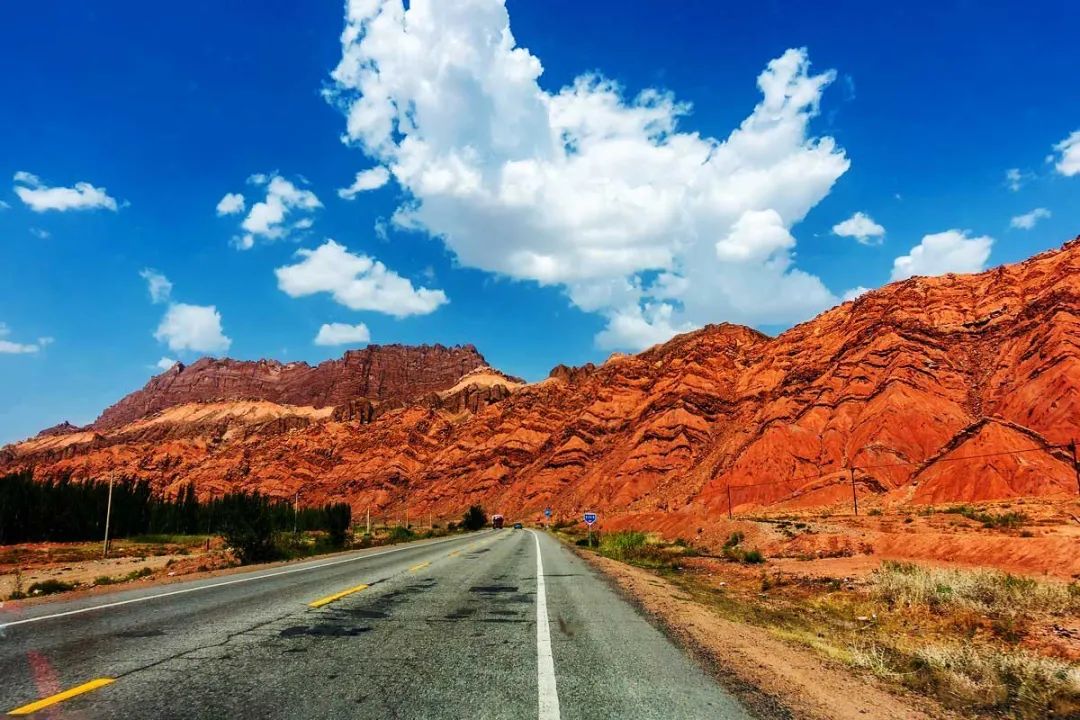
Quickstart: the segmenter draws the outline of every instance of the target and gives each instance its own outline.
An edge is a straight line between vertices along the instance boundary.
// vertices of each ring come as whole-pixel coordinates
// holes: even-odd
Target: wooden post
[[[370,505],[367,507],[366,514],[366,534],[370,535],[371,533]]]
[[[858,516],[858,506],[856,490],[855,479],[855,468],[851,466],[850,471],[850,477],[852,490],[854,511],[855,516]]]
[[[111,509],[113,490],[113,478],[110,476],[107,503],[107,509],[105,523],[105,528],[103,546],[103,559],[107,557],[109,549],[109,532],[111,516]]]
[[[733,519],[732,505],[731,488],[730,482],[727,487],[728,514],[729,520]]]

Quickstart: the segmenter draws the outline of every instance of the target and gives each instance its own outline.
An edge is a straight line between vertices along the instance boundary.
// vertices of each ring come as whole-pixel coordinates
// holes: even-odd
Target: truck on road
[[[499,514],[492,515],[492,527],[495,529],[502,529],[504,526],[505,520],[503,515]]]

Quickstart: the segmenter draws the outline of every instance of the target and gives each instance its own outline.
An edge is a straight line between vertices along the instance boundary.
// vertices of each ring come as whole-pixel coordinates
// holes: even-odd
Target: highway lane
[[[11,709],[98,678],[115,680],[52,706],[58,717],[261,718],[673,718],[748,718],[732,698],[570,551],[542,532],[505,530],[356,556],[336,557],[289,574],[251,573],[255,580],[207,587],[248,574],[190,583],[194,591],[58,617],[48,615],[190,588],[183,584],[31,608],[20,620],[41,619],[0,628],[0,709]]]

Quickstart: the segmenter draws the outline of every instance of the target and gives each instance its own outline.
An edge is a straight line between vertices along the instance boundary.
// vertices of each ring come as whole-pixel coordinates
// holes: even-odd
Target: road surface
[[[0,713],[16,710],[40,717],[103,718],[537,718],[547,720],[590,718],[749,718],[739,704],[568,549],[543,532],[509,529],[332,556],[293,565],[20,608],[9,603],[0,613]]]

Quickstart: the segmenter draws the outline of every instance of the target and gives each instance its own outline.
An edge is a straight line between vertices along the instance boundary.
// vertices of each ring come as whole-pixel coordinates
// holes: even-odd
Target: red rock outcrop
[[[339,405],[361,398],[376,402],[402,401],[451,387],[465,374],[487,364],[479,352],[471,345],[451,347],[434,346],[371,345],[362,349],[347,351],[340,360],[330,360],[313,367],[304,362],[282,363],[270,360],[240,361],[229,359],[202,358],[188,367],[180,363],[149,381],[147,385],[105,410],[92,426],[96,430],[113,429],[171,407],[187,403],[255,399],[296,406],[325,407]]]
[[[114,424],[115,412],[91,430],[37,438],[0,451],[0,470],[34,466],[40,475],[70,473],[77,478],[115,474],[148,476],[166,490],[193,480],[203,494],[244,487],[290,497],[297,489],[311,502],[342,498],[379,516],[409,513],[451,517],[473,501],[519,517],[549,506],[564,518],[588,507],[610,514],[677,515],[683,524],[727,514],[729,496],[737,511],[763,506],[805,506],[850,502],[852,471],[860,500],[881,503],[975,501],[1026,495],[1074,497],[1078,491],[1068,443],[1080,436],[1080,238],[1055,251],[975,275],[916,278],[882,287],[772,338],[733,324],[709,326],[632,356],[614,356],[600,366],[557,368],[543,382],[522,386],[489,370],[424,386],[414,374],[336,394],[323,383],[302,396],[299,380],[265,407],[231,410],[236,404],[180,406],[141,421]],[[198,399],[221,396],[217,386]],[[144,415],[147,403],[128,403]]]

